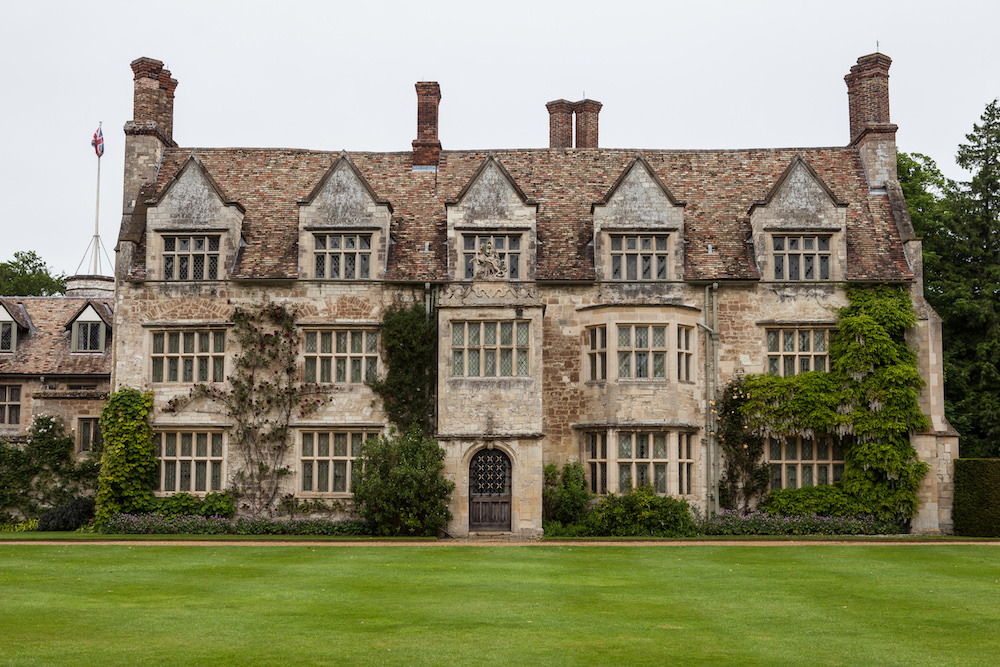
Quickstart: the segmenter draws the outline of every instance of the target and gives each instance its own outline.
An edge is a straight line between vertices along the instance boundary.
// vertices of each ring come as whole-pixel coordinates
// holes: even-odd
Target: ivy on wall
[[[371,384],[372,389],[382,398],[385,411],[392,422],[404,433],[415,424],[423,435],[430,436],[434,428],[435,391],[437,375],[437,331],[436,318],[425,310],[422,304],[415,302],[411,304],[398,303],[387,309],[383,317],[382,336],[387,371],[384,376]]]
[[[812,437],[821,432],[841,437],[845,445],[845,472],[840,484],[851,499],[876,516],[887,519],[910,518],[916,510],[919,484],[929,467],[919,460],[908,436],[927,428],[929,422],[920,409],[918,399],[921,385],[916,356],[905,340],[905,331],[917,324],[908,293],[903,288],[884,286],[847,288],[849,305],[838,312],[839,323],[830,345],[831,370],[827,373],[811,372],[789,377],[749,376],[740,383],[726,387],[720,405],[720,434],[745,432],[753,439],[789,435]],[[722,447],[741,446],[747,441],[736,439]]]
[[[256,516],[266,515],[273,511],[280,497],[282,479],[293,473],[286,463],[286,454],[293,445],[290,424],[293,415],[305,416],[328,401],[328,392],[314,383],[298,382],[297,360],[300,338],[296,325],[297,309],[266,301],[248,308],[236,307],[232,316],[233,326],[230,336],[237,343],[238,353],[234,356],[227,386],[202,384],[194,386],[189,396],[175,398],[168,402],[165,412],[181,411],[196,399],[208,399],[220,405],[232,424],[229,435],[230,462],[235,466],[230,478],[230,487],[244,512]]]
[[[104,446],[98,483],[97,504],[95,523],[103,527],[115,513],[133,513],[147,511],[155,499],[153,490],[156,486],[158,466],[149,418],[153,405],[153,393],[130,388],[122,388],[111,395],[102,411],[100,423]]]

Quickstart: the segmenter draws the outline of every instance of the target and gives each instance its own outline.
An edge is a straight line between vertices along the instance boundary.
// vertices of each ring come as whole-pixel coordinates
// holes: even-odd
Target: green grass
[[[0,665],[112,665],[481,664],[972,665],[996,664],[1000,643],[1000,545],[814,546],[542,546],[518,547],[442,546],[237,546],[220,543],[200,545],[16,545],[0,543]]]

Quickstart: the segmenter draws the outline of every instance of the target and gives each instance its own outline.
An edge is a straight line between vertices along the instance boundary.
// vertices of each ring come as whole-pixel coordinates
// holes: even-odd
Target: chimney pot
[[[603,105],[598,101],[587,99],[575,103],[576,119],[576,148],[598,148],[598,115]]]
[[[884,126],[890,123],[888,84],[888,71],[892,60],[883,54],[875,53],[860,57],[845,78],[848,89],[850,124],[850,140],[853,144],[869,126]]]
[[[550,126],[550,148],[568,148],[573,146],[573,127],[575,104],[564,99],[560,99],[546,103],[549,114]]]
[[[439,83],[435,82],[417,82],[415,86],[418,101],[417,110],[417,137],[413,142],[413,166],[437,166],[440,158],[441,144],[438,138],[438,109],[441,96]]]

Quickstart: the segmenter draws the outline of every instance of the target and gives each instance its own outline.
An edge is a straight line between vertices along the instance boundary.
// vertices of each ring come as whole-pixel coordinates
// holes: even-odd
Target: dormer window
[[[463,235],[464,279],[500,279],[519,280],[523,273],[521,247],[521,234],[481,234],[469,233]]]
[[[218,280],[220,236],[216,235],[209,236],[163,236],[163,280]]]
[[[16,323],[12,322],[0,322],[0,353],[13,353],[16,349],[16,336],[17,330]]]
[[[371,275],[372,233],[315,233],[314,238],[315,247],[314,258],[315,269],[314,278],[319,279],[369,279]]]
[[[610,234],[611,280],[668,280],[668,234]]]
[[[95,310],[92,304],[82,310],[72,323],[71,328],[72,343],[71,348],[74,353],[101,353],[105,350],[108,327]]]

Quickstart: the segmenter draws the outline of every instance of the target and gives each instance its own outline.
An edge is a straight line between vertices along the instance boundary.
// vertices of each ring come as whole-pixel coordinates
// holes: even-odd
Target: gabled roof
[[[457,205],[466,197],[469,192],[476,184],[485,171],[492,166],[496,168],[507,182],[520,200],[523,205],[528,206],[537,206],[536,202],[528,198],[510,174],[504,167],[502,163],[498,160],[495,154],[491,153],[487,157],[455,198],[446,200],[446,206]]]
[[[0,305],[21,328],[30,330],[32,328],[30,319],[20,304],[13,298],[0,298]]]
[[[240,211],[245,213],[245,209],[242,203],[229,197],[207,170],[198,158],[196,153],[192,153],[170,179],[164,184],[162,188],[158,188],[154,200],[154,205],[160,204],[188,169],[197,169],[221,202],[226,206],[235,206]]]
[[[678,201],[658,177],[649,164],[640,153],[625,168],[610,189],[601,200],[594,202],[591,206],[591,212],[593,212],[595,207],[601,206],[605,206],[611,201],[615,194],[636,167],[641,167],[649,174],[653,181],[668,200],[672,206],[685,206],[686,202]]]
[[[299,206],[308,206],[323,190],[327,182],[342,166],[346,166],[355,176],[360,184],[369,196],[377,205],[384,206],[388,206],[390,213],[392,212],[392,205],[388,200],[380,199],[374,191],[362,173],[354,165],[346,151],[342,151],[337,158],[312,190],[308,196],[298,201]]]
[[[71,348],[72,340],[70,325],[86,307],[92,306],[106,324],[111,327],[112,302],[91,297],[76,297],[55,296],[51,297],[3,297],[0,302],[9,312],[15,308],[21,309],[30,319],[30,331],[19,333],[15,353],[0,355],[0,375],[36,375],[67,376],[92,375],[111,377],[111,347],[102,353],[73,353]]]
[[[808,161],[804,160],[801,154],[796,154],[792,160],[763,200],[755,202],[747,213],[752,213],[755,208],[768,206],[781,191],[792,173],[798,168],[804,168],[818,186],[823,190],[834,206],[841,207],[847,207],[848,203],[840,199],[810,165]]]
[[[528,202],[537,203],[538,246],[535,277],[539,280],[594,280],[593,254],[587,248],[593,237],[592,204],[605,198],[636,158],[636,150],[597,148],[476,151],[441,151],[438,171],[413,171],[413,153],[353,152],[346,155],[377,197],[393,205],[388,280],[447,281],[447,203],[456,202],[492,157]],[[888,195],[870,192],[857,148],[848,147],[804,149],[686,150],[644,150],[641,155],[648,169],[677,202],[684,202],[686,280],[755,280],[759,278],[753,255],[749,210],[770,195],[797,155],[845,208],[849,280],[907,280],[913,275],[906,261]],[[247,245],[234,278],[294,278],[298,272],[298,201],[308,198],[342,153],[289,149],[167,148],[163,155],[157,188],[163,190],[195,151],[200,162],[222,190],[245,207],[242,233]],[[144,276],[144,252],[138,252],[132,276]]]

